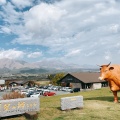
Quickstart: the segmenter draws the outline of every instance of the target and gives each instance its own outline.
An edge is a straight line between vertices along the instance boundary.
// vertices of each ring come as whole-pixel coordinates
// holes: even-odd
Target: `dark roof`
[[[101,81],[97,78],[100,76],[100,73],[96,72],[81,72],[77,73],[68,73],[73,76],[79,80],[80,80],[85,83],[99,83],[104,82],[106,81]]]
[[[28,82],[29,81],[25,81],[21,80],[19,81],[12,81],[8,84],[16,83],[17,84],[24,84]]]

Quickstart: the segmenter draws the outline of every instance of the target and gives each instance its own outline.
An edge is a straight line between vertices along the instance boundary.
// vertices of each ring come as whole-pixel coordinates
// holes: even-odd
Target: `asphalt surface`
[[[69,94],[71,92],[62,91],[58,91],[50,90],[51,92],[55,92],[56,94],[56,95]]]

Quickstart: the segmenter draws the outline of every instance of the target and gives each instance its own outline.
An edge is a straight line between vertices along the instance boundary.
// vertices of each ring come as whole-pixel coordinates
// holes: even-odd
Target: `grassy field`
[[[98,90],[94,90],[83,92],[75,93],[64,95],[55,96],[49,97],[41,97],[40,100],[40,110],[38,116],[38,120],[120,120],[120,103],[114,103],[113,100],[113,95],[109,88],[103,88]],[[64,97],[73,96],[79,96],[77,95],[82,95],[84,99],[84,105],[83,109],[74,109],[66,111],[62,111],[60,108],[60,98]],[[6,119],[13,120],[26,120],[24,116],[16,116],[14,118],[12,117]],[[120,96],[120,93],[118,93],[118,96]]]

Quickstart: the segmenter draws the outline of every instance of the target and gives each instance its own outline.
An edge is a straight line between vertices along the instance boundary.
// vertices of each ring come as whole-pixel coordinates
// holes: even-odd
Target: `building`
[[[4,90],[5,88],[6,90],[5,81],[6,80],[0,79],[0,80],[0,91]]]
[[[11,79],[7,79],[6,81],[5,79],[5,84],[7,87],[8,89],[9,87],[22,86],[26,87],[29,86],[30,87],[35,86],[35,82],[37,81],[33,80],[23,80]]]
[[[79,73],[69,73],[63,77],[63,78],[59,80],[59,83],[63,86],[75,88],[86,89],[99,89],[99,88],[108,86],[108,82],[104,81],[100,81],[98,78],[100,74],[101,73],[93,72],[95,73],[91,72],[81,72]]]
[[[5,84],[5,80],[1,79],[0,80],[0,85],[4,85]]]
[[[29,81],[21,80],[18,81],[18,80],[14,81],[9,82],[9,86],[23,86],[28,85]]]

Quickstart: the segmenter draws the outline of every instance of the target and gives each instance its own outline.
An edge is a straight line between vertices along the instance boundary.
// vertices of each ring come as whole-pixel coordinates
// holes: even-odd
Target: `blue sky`
[[[111,61],[113,63],[120,63],[120,4],[120,0],[0,0],[0,42],[1,40],[0,47],[0,59],[5,58],[24,60],[28,62],[33,62],[45,60],[60,60],[66,63],[73,63],[82,65],[85,64],[90,64],[92,65],[108,63]]]

